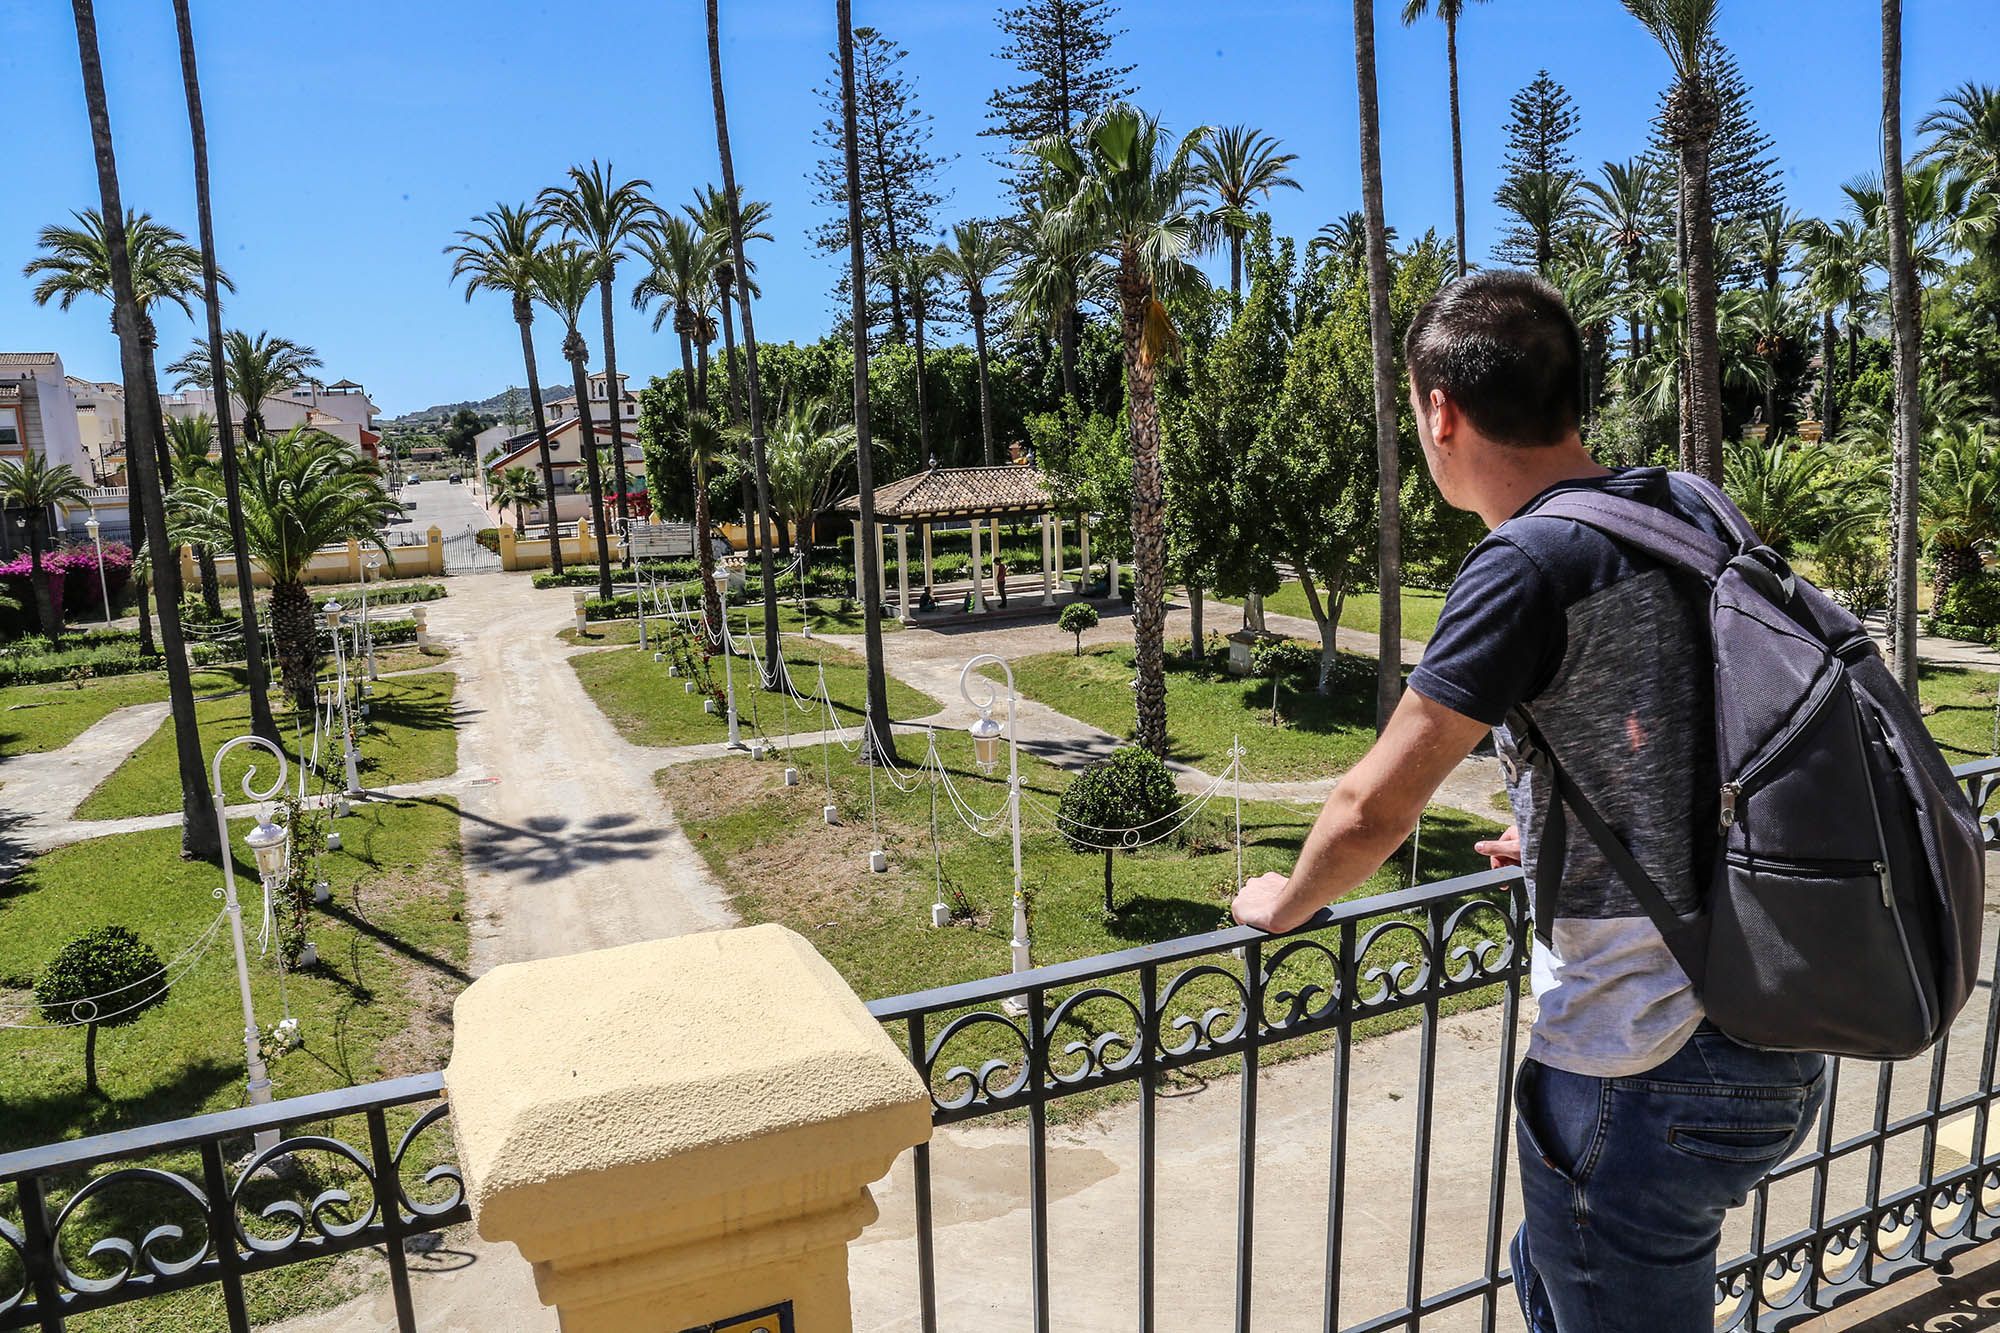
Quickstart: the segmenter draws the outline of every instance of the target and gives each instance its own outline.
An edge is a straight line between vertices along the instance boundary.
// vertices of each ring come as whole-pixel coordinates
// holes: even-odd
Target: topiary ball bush
[[[1080,655],[1080,643],[1081,635],[1099,624],[1101,619],[1094,607],[1084,602],[1072,602],[1062,608],[1057,620],[1058,629],[1073,634],[1076,640],[1076,655]]]
[[[1113,912],[1113,853],[1123,847],[1159,840],[1181,804],[1171,771],[1161,759],[1140,747],[1122,747],[1080,773],[1063,793],[1059,808],[1059,827],[1066,841],[1078,853],[1101,852],[1104,857],[1105,913]]]
[[[86,1026],[85,1060],[86,1090],[93,1095],[100,1093],[96,1072],[95,1049],[98,1028],[127,1025],[164,998],[166,989],[162,963],[156,952],[123,926],[113,924],[79,935],[60,949],[35,982],[34,993],[41,1015],[49,1023]]]

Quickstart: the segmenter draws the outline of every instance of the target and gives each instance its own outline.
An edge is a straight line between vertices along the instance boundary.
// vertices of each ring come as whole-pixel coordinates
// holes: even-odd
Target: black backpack
[[[1565,772],[1554,751],[1530,721],[1527,740],[1550,759],[1555,785],[1534,867],[1537,934],[1547,944],[1566,852],[1566,806],[1652,919],[1718,1028],[1747,1046],[1896,1060],[1918,1054],[1945,1033],[1975,985],[1984,902],[1984,850],[1977,819],[1910,699],[1898,686],[1860,622],[1765,547],[1727,497],[1700,477],[1673,474],[1699,494],[1736,539],[1731,544],[1652,505],[1595,491],[1561,491],[1528,516],[1568,518],[1699,579],[1712,590],[1706,611],[1715,680],[1715,749],[1721,777],[1716,861],[1704,900],[1693,914],[1682,916]]]

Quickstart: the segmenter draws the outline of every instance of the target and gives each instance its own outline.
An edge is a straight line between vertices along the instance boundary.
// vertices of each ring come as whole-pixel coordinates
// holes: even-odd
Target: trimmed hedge
[[[62,683],[79,675],[90,678],[124,675],[159,669],[162,660],[158,655],[141,655],[136,642],[77,647],[41,653],[0,652],[0,686]],[[197,643],[189,645],[189,657],[194,666],[205,666],[229,659],[231,655],[221,644]]]
[[[442,599],[448,594],[445,586],[435,582],[406,582],[396,583],[369,584],[368,600],[370,607],[426,602]],[[339,593],[314,598],[317,609],[323,611],[328,602],[339,599]],[[348,605],[359,606],[359,594],[350,591]]]

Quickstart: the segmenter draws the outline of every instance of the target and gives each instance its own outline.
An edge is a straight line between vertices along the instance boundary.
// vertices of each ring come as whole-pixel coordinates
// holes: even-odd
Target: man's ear
[[[1460,420],[1460,415],[1456,406],[1442,389],[1434,388],[1430,391],[1428,406],[1430,411],[1433,441],[1440,447],[1448,448],[1455,444]]]

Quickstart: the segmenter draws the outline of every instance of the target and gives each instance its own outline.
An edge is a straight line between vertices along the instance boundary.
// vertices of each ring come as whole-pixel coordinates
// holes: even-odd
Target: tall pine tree
[[[1545,70],[1511,98],[1504,180],[1494,199],[1516,219],[1493,250],[1497,263],[1545,271],[1558,236],[1581,214],[1575,158],[1567,146],[1580,127],[1580,117],[1567,90]]]
[[[877,29],[860,26],[853,31],[857,142],[860,170],[860,216],[864,254],[871,271],[884,256],[912,247],[928,248],[936,228],[934,213],[948,198],[936,188],[939,171],[951,159],[931,152],[933,117],[919,107],[915,84],[900,68],[908,52]],[[823,153],[815,169],[816,202],[833,211],[813,235],[817,247],[831,253],[846,253],[849,247],[849,215],[838,51],[833,73],[818,91],[829,116],[813,136]],[[899,281],[891,274],[880,279],[868,302],[870,328],[887,324],[891,341],[907,342],[910,305]],[[842,263],[833,296],[844,315],[851,300],[851,266]]]
[[[1008,41],[998,54],[1026,76],[1022,83],[997,89],[988,99],[988,124],[979,134],[1008,141],[1005,153],[997,159],[1009,171],[1017,197],[1024,198],[1033,190],[1034,171],[1014,151],[1054,134],[1072,139],[1088,118],[1109,104],[1129,97],[1136,89],[1126,80],[1136,66],[1111,64],[1110,48],[1122,29],[1114,31],[1109,26],[1119,11],[1109,0],[1030,0],[1002,11],[998,22]]]
[[[1735,59],[1720,42],[1710,41],[1704,56],[1709,88],[1717,113],[1717,127],[1710,145],[1710,189],[1719,258],[1718,274],[1725,286],[1747,286],[1759,273],[1745,248],[1729,245],[1733,229],[1740,223],[1784,205],[1784,190],[1773,141],[1758,125],[1749,87]],[[1677,156],[1664,140],[1657,119],[1649,155],[1667,181],[1676,180]]]

